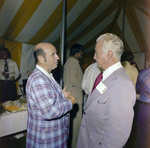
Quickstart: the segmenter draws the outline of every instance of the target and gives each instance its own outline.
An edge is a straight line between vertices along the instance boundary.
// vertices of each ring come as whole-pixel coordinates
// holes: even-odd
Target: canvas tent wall
[[[90,64],[93,62],[93,58],[95,42],[97,37],[102,34],[108,32],[115,33],[122,39],[122,35],[123,9],[125,5],[124,38],[125,50],[131,50],[135,55],[138,64],[141,69],[145,68],[145,55],[150,49],[150,5],[150,0],[125,0],[125,4],[123,0],[67,0],[67,13],[66,44],[66,48],[69,49],[72,44],[77,43],[84,45],[84,56],[82,61],[82,65],[83,71]],[[11,56],[17,63],[21,71],[23,78],[27,77],[25,72],[27,69],[31,70],[35,66],[34,63],[33,57],[27,55],[33,53],[33,48],[37,43],[42,42],[48,42],[54,44],[57,48],[58,51],[60,51],[60,44],[62,20],[62,10],[63,0],[0,0],[0,44],[8,47],[10,51],[13,51],[14,55]],[[28,64],[27,57],[29,57],[32,59],[30,63],[33,62],[33,65]],[[20,58],[15,56],[20,55]],[[23,64],[23,68],[21,67]]]

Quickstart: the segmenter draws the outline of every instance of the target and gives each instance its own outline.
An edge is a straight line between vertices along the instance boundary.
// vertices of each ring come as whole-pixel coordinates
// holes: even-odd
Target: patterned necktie
[[[93,91],[100,82],[102,80],[103,76],[103,72],[101,72],[97,77],[94,84],[92,91],[93,93]]]
[[[5,60],[4,70],[5,72],[9,72],[8,62]],[[6,81],[9,77],[9,75],[6,75],[5,77]]]

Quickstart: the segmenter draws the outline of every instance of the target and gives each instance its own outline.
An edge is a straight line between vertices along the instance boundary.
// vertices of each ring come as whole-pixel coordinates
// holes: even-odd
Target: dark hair
[[[81,52],[79,51],[83,51],[83,46],[79,44],[75,43],[77,44],[75,44],[70,47],[70,56],[74,56],[75,54]]]
[[[0,47],[0,52],[3,51],[7,53],[8,58],[11,58],[11,56],[10,52],[7,48],[3,47],[1,49]]]
[[[130,65],[135,64],[138,71],[139,71],[139,69],[137,63],[135,63],[134,61],[129,64],[132,64]]]
[[[134,58],[134,56],[132,52],[128,50],[125,50],[122,55],[121,58],[121,62],[126,61],[131,62]]]
[[[39,62],[38,61],[38,56],[40,55],[44,57],[44,58],[46,62],[46,56],[45,51],[41,48],[37,48],[34,52],[35,63]]]

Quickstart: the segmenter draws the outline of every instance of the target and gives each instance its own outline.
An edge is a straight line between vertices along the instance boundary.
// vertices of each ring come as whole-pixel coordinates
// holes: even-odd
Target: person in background
[[[130,64],[138,70],[138,73],[140,71],[138,67],[137,62],[136,64],[133,60]]]
[[[62,90],[58,83],[54,79],[51,71],[57,67],[59,57],[58,57],[56,49],[52,44],[48,43],[40,43],[35,46],[34,53],[35,60],[36,66],[35,70],[32,72],[28,79],[26,87],[26,95],[28,106],[28,112],[27,131],[26,148],[51,148],[49,147],[56,148],[67,148],[67,143],[69,128],[69,112],[72,108],[75,102],[75,98],[71,94],[70,92],[66,92],[66,87]]]
[[[29,70],[25,73],[29,76],[27,77],[29,77],[31,73]]]
[[[79,131],[81,121],[82,117],[83,93],[83,89],[82,91],[81,85],[83,77],[83,73],[81,68],[79,64],[79,59],[82,58],[83,50],[83,46],[79,44],[75,44],[71,46],[70,51],[70,57],[66,62],[64,66],[63,76],[64,86],[66,86],[68,91],[70,90],[72,93],[72,94],[76,99],[76,103],[74,106],[72,111],[71,112],[71,124],[70,129],[71,127],[70,137],[68,145],[70,146],[70,144],[72,148],[76,148]]]
[[[99,67],[103,69],[103,73],[100,73],[96,79],[91,93],[88,98],[87,102],[84,109],[83,116],[80,128],[80,131],[78,139],[77,148],[122,148],[125,144],[130,134],[131,130],[134,113],[133,108],[136,99],[136,95],[134,86],[132,82],[126,73],[120,62],[120,60],[123,50],[123,43],[120,38],[113,34],[107,33],[100,36],[97,40],[94,57]],[[100,75],[101,80],[100,78],[98,82],[97,79]],[[97,83],[97,87],[95,84]]]
[[[139,91],[140,93],[140,97],[138,102],[137,111],[136,121],[137,125],[136,143],[136,148],[150,148],[150,53],[148,53],[147,56],[147,62],[149,63],[149,67],[140,71],[138,77],[136,87],[138,92]]]
[[[91,93],[92,89],[93,86],[96,78],[101,71],[102,73],[102,69],[99,68],[97,64],[97,62],[94,63],[89,65],[86,69],[83,76],[82,84],[82,88],[84,91],[85,92],[84,99],[83,107],[85,106],[87,99],[88,95]]]
[[[102,69],[98,67],[97,62],[94,63],[89,65],[86,69],[84,73],[83,79],[82,82],[82,88],[87,95],[89,95],[91,93],[92,89],[93,86],[96,78],[101,71],[102,73]]]
[[[136,83],[138,75],[138,70],[130,64],[133,60],[134,58],[133,53],[131,51],[127,50],[125,50],[122,55],[121,58],[121,63],[123,67],[124,67],[127,74],[129,76],[133,83],[136,89]]]
[[[17,95],[16,84],[15,80],[19,77],[20,73],[17,65],[16,62],[10,59],[11,56],[9,50],[6,48],[2,48],[0,51],[1,56],[0,63],[0,101],[3,102],[10,100],[14,101],[15,100],[16,100]]]

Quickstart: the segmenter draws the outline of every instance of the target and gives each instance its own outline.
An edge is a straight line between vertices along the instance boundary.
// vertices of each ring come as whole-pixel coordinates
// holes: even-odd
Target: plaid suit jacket
[[[37,69],[36,68],[30,76],[27,83],[26,89],[26,93],[28,105],[28,117],[27,130],[27,134],[26,147],[29,148],[63,148],[67,147],[67,142],[69,123],[69,113],[68,113],[72,108],[72,104],[70,100],[66,99],[59,85],[54,79],[50,79],[43,73],[39,70]]]

